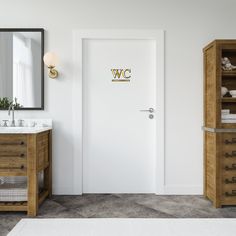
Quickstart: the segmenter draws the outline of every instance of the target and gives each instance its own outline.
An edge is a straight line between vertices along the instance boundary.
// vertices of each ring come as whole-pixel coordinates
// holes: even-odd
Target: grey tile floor
[[[211,203],[202,196],[158,196],[150,194],[93,194],[89,195],[77,196],[54,196],[50,199],[47,199],[41,206],[39,210],[38,218],[120,218],[197,218],[236,218],[236,207],[226,207],[218,209],[213,208]],[[0,236],[5,236],[15,225],[21,218],[27,218],[26,213],[18,213],[10,212],[6,213],[0,212]]]

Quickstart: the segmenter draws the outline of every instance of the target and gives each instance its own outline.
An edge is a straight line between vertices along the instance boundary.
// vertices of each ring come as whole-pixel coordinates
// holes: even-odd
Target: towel
[[[236,119],[222,119],[222,123],[236,123]]]
[[[221,114],[230,114],[230,110],[228,109],[222,109],[221,112]]]
[[[223,120],[236,120],[236,114],[222,114],[221,116]]]
[[[1,185],[0,190],[0,202],[14,202],[23,201],[27,201],[28,192],[27,189],[27,183],[13,184],[5,183]]]

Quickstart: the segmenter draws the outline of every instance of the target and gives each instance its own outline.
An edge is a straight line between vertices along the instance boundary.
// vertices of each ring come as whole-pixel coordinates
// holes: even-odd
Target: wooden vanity
[[[30,129],[20,133],[0,133],[0,176],[27,176],[27,190],[28,192],[27,201],[23,202],[0,202],[0,211],[26,211],[29,216],[36,216],[38,211],[39,206],[48,196],[50,197],[52,193],[52,133],[51,128],[43,128],[35,130]],[[43,172],[43,188],[39,190],[38,175]]]

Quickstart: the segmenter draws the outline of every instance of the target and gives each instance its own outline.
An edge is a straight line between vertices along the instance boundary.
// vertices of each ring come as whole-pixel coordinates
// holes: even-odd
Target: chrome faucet
[[[12,104],[9,106],[8,113],[9,117],[12,110],[12,121],[11,119],[10,125],[11,127],[15,127],[14,111],[14,104]]]

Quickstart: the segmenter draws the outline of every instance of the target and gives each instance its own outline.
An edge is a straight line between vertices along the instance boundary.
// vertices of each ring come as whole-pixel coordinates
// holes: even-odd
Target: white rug
[[[236,236],[236,219],[22,219],[8,235],[9,236],[109,236],[182,236]]]

